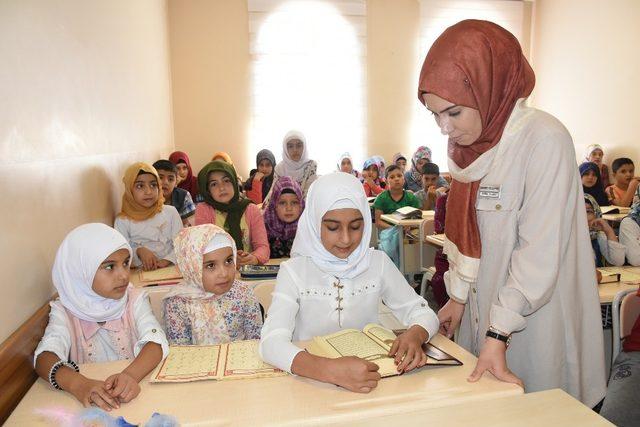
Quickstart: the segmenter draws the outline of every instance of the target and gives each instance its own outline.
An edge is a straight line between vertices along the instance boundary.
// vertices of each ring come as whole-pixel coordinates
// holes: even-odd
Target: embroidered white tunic
[[[619,230],[619,236],[620,244],[624,245],[626,254],[627,261],[634,266],[640,266],[640,226],[630,217],[626,217],[621,222]]]
[[[271,306],[261,333],[260,354],[265,361],[279,368],[290,372],[293,359],[302,350],[291,341],[307,340],[349,328],[362,329],[367,323],[378,323],[379,302],[381,298],[399,320],[407,326],[419,325],[426,329],[430,338],[437,333],[439,325],[437,317],[423,298],[416,294],[386,254],[376,250],[371,257],[370,269],[352,279],[338,279],[320,270],[309,257],[300,256],[282,263],[279,272]]]
[[[467,302],[458,340],[461,345],[478,355],[489,325],[507,333],[514,332],[507,356],[508,367],[524,381],[527,392],[556,388],[561,388],[591,408],[604,397],[606,388],[603,335],[593,253],[588,232],[582,187],[576,164],[574,147],[570,135],[561,123],[549,114],[527,107],[519,100],[506,126],[490,171],[481,181],[480,186],[500,190],[478,195],[476,206],[482,247],[477,283],[469,285],[457,280],[447,291],[458,300]]]

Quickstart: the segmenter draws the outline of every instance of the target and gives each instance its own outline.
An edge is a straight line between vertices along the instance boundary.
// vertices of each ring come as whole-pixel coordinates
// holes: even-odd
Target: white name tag
[[[482,199],[499,200],[501,196],[501,186],[480,186],[478,194],[478,198]]]

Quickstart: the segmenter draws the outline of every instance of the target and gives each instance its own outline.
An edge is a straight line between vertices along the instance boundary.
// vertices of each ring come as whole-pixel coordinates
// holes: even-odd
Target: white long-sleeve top
[[[423,298],[416,294],[386,254],[377,250],[372,254],[370,267],[366,272],[352,279],[338,279],[321,271],[309,257],[296,257],[281,264],[271,305],[261,333],[260,354],[265,361],[283,370],[290,372],[293,359],[302,350],[291,341],[307,340],[349,328],[361,329],[369,323],[378,323],[379,302],[381,298],[399,320],[407,326],[420,325],[428,332],[430,338],[437,333],[439,326],[438,318]]]
[[[122,217],[117,217],[114,223],[114,228],[122,234],[128,241],[132,249],[132,266],[139,266],[141,262],[137,254],[137,248],[144,247],[152,251],[158,259],[165,259],[175,264],[176,260],[174,251],[173,240],[177,234],[183,227],[183,223],[175,207],[168,205],[163,205],[162,211],[147,220],[139,221],[135,221],[131,219]]]
[[[597,239],[598,245],[602,254],[608,263],[615,266],[620,266],[624,265],[625,261],[625,245],[620,242],[609,240],[604,232],[600,231],[597,234]]]
[[[34,366],[39,354],[46,351],[54,353],[62,360],[67,360],[71,351],[72,339],[68,323],[68,317],[64,307],[59,299],[52,302],[49,317],[49,321],[43,337],[35,350],[34,359]],[[153,342],[162,346],[163,359],[168,355],[169,346],[164,332],[152,311],[148,297],[145,292],[139,296],[133,304],[133,310],[138,340],[132,347],[135,358],[148,342]],[[93,350],[96,356],[96,362],[102,362],[115,361],[120,359],[107,330],[99,328],[96,333],[97,337],[94,343]]]
[[[640,227],[631,217],[627,217],[622,220],[619,229],[619,242],[624,246],[627,260],[632,266],[640,266]]]

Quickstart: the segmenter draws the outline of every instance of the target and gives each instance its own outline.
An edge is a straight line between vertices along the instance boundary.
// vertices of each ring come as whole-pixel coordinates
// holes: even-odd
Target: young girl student
[[[585,159],[584,162],[592,162],[596,164],[599,169],[603,187],[606,189],[610,185],[609,172],[608,166],[604,163],[603,159],[604,155],[603,148],[598,144],[592,144],[587,147]]]
[[[154,168],[141,162],[132,164],[126,171],[123,180],[125,189],[122,200],[122,209],[115,220],[114,227],[127,239],[133,250],[132,266],[141,266],[145,270],[153,270],[175,264],[175,257],[173,247],[173,239],[183,227],[183,223],[175,207],[170,205],[164,205],[164,196],[160,193],[159,176]]]
[[[399,152],[393,155],[393,164],[394,164],[400,168],[403,174],[405,173],[407,161],[405,156],[401,153]]]
[[[303,133],[295,130],[290,130],[285,136],[283,140],[283,160],[277,164],[275,170],[275,179],[284,176],[288,176],[294,179],[299,184],[302,189],[304,198],[312,182],[316,179],[317,163],[313,160],[309,159],[306,139]]]
[[[187,190],[191,195],[194,202],[199,202],[200,200],[197,179],[193,174],[193,173],[189,158],[187,154],[181,151],[175,151],[169,157],[169,161],[176,165],[178,176],[178,187]]]
[[[353,164],[353,159],[351,155],[347,152],[346,152],[341,155],[337,166],[338,166],[337,170],[343,172],[353,175],[358,178],[360,177],[360,173],[354,169]]]
[[[271,151],[267,149],[260,150],[256,157],[256,161],[257,169],[253,169],[250,173],[249,179],[245,182],[244,187],[247,197],[257,204],[263,203],[264,198],[269,192],[273,183],[274,175],[274,169],[276,164],[275,157]]]
[[[399,372],[407,372],[427,362],[420,345],[436,333],[439,324],[435,314],[428,306],[425,300],[416,294],[385,254],[368,247],[372,224],[368,203],[358,179],[348,174],[337,172],[319,178],[311,187],[292,250],[293,258],[281,264],[273,299],[261,334],[260,355],[266,362],[291,373],[338,385],[352,391],[366,393],[375,388],[380,377],[377,364],[354,357],[331,359],[315,356],[296,346],[293,342],[333,333],[346,328],[362,329],[367,323],[378,323],[378,306],[380,298],[409,329],[395,340],[390,353],[395,358]]]
[[[285,258],[290,257],[290,252],[297,230],[298,220],[304,208],[304,200],[302,196],[302,191],[298,183],[290,177],[280,177],[274,185],[272,197],[263,214],[270,246],[270,250],[271,258]]]
[[[633,161],[628,158],[617,158],[612,164],[613,177],[615,181],[614,185],[609,186],[606,190],[607,195],[611,204],[618,206],[627,207],[631,206],[634,201],[634,196],[640,184],[640,178],[635,175],[635,169]]]
[[[619,240],[621,244],[625,246],[626,259],[632,266],[640,266],[640,187],[636,191],[637,200],[633,205],[627,217],[622,220],[619,230]]]
[[[404,173],[405,181],[405,189],[415,192],[419,191],[422,187],[421,174],[422,176],[422,170],[425,164],[432,162],[432,152],[430,148],[426,146],[420,146],[415,151],[412,158],[412,162],[410,170]],[[437,184],[437,188],[443,187],[448,188],[449,186],[446,180],[439,176]]]
[[[584,162],[579,167],[584,194],[588,194],[592,196],[599,206],[609,206],[610,204],[609,200],[605,192],[601,182],[600,172],[598,167],[595,163],[589,162]]]
[[[177,236],[175,241],[178,266],[183,274],[183,282],[172,289],[163,300],[164,325],[169,341],[172,345],[208,345],[240,340],[259,339],[262,325],[262,317],[259,305],[251,287],[242,282],[235,280],[236,270],[236,246],[233,238],[221,228],[212,224],[205,224],[185,229]]]
[[[85,406],[97,406],[107,411],[119,408],[121,403],[129,402],[141,392],[138,384],[168,353],[168,344],[163,331],[153,314],[146,294],[129,285],[129,263],[132,251],[128,243],[120,233],[104,224],[91,223],[77,227],[68,234],[58,249],[52,271],[53,283],[59,295],[58,299],[50,303],[49,323],[34,355],[35,368],[39,376],[50,383],[55,389],[67,391]],[[114,361],[124,359],[132,361],[122,372],[115,372],[104,381],[88,378],[79,372],[78,364]]]
[[[605,266],[604,261],[615,266],[620,266],[624,264],[625,260],[625,246],[619,242],[614,230],[602,216],[600,208],[595,199],[590,194],[585,194],[585,206],[591,241],[594,252],[596,267],[601,267]]]
[[[373,157],[368,159],[364,162],[362,175],[364,191],[367,197],[374,197],[383,192],[386,185],[386,183],[384,179],[380,177],[381,173],[380,169],[382,165]]]
[[[240,197],[237,181],[236,171],[233,166],[223,161],[216,160],[209,163],[202,168],[198,175],[198,180],[200,192],[204,199],[204,203],[199,203],[196,207],[196,225],[205,224],[215,224],[227,231],[232,237],[238,249],[238,257],[237,261],[238,265],[255,264],[263,264],[269,260],[269,245],[262,215],[258,207],[248,199]]]

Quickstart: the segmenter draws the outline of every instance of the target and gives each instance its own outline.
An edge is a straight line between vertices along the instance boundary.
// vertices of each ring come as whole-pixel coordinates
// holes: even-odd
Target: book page
[[[160,365],[156,372],[152,375],[151,382],[184,382],[208,379],[215,379],[218,375],[218,365],[221,352],[220,345],[208,345],[206,346],[170,346],[170,351],[168,356]]]
[[[227,344],[227,350],[224,356],[223,366],[221,372],[224,379],[231,377],[277,376],[286,374],[286,373],[264,362],[260,357],[258,351],[258,340],[249,340],[247,341],[240,341],[232,342]]]
[[[144,282],[151,282],[168,280],[173,279],[181,279],[182,275],[180,271],[177,266],[173,265],[166,267],[151,271],[140,270],[140,280]]]
[[[376,324],[367,324],[363,330],[364,333],[368,335],[381,345],[386,348],[387,353],[390,350],[393,343],[397,337],[392,331],[381,326]]]
[[[347,330],[335,334],[317,339],[322,346],[330,349],[331,353],[339,356],[355,356],[360,358],[377,364],[380,368],[379,372],[382,377],[390,376],[398,374],[393,358],[388,356],[389,349],[384,347],[363,332],[355,330]]]

